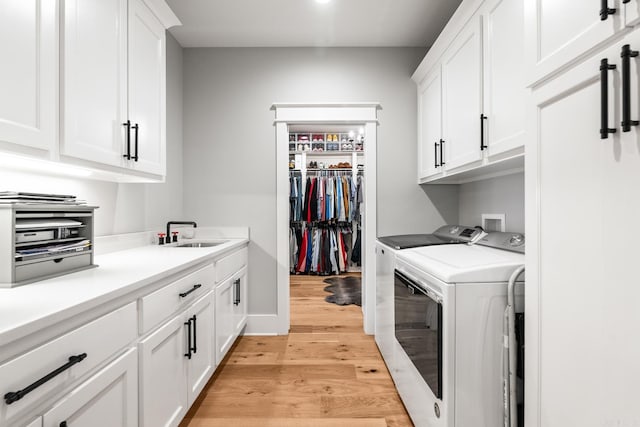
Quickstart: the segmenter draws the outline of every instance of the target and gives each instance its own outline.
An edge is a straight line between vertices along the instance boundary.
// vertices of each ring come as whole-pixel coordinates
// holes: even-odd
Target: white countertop
[[[177,272],[214,258],[247,244],[249,240],[245,238],[238,238],[214,247],[196,248],[177,248],[173,246],[143,246],[96,256],[95,262],[99,267],[17,287],[0,289],[0,347],[53,324],[65,320],[144,287]]]

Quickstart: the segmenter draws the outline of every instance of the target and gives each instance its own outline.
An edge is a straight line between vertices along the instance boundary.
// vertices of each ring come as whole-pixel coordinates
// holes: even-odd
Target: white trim
[[[337,102],[335,103],[276,103],[272,104],[270,110],[275,110],[285,108],[300,108],[315,107],[338,108],[348,107],[371,108],[382,109],[380,102],[365,102],[343,103]]]
[[[253,315],[249,314],[248,317],[246,326],[242,335],[249,336],[256,336],[267,335],[269,336],[278,335],[278,316],[274,314]]]
[[[276,130],[276,181],[277,195],[276,199],[277,223],[276,229],[277,239],[276,247],[277,261],[277,333],[281,335],[288,334],[290,323],[289,229],[288,128],[288,124],[307,124],[352,123],[365,124],[365,184],[363,233],[362,237],[363,255],[363,296],[362,303],[364,332],[368,334],[374,334],[375,316],[375,273],[376,269],[375,244],[377,229],[376,211],[377,141],[377,111],[381,109],[380,103],[298,104],[293,103],[274,103],[270,108],[275,111],[274,123]]]

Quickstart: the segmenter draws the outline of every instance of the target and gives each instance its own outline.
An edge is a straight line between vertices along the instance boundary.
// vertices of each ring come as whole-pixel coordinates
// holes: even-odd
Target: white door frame
[[[375,243],[377,231],[376,206],[376,193],[377,111],[381,108],[379,103],[336,103],[308,104],[274,103],[271,109],[275,111],[276,144],[277,228],[277,326],[279,335],[289,334],[290,320],[289,220],[289,179],[288,175],[289,151],[288,126],[294,124],[357,124],[363,126],[365,131],[364,157],[365,161],[364,180],[364,212],[362,232],[362,255],[363,259],[362,282],[362,302],[364,333],[374,334],[375,318]]]

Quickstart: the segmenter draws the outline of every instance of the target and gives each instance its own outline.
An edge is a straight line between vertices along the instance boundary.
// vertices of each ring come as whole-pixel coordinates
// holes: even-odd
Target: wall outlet
[[[502,232],[506,231],[505,214],[482,214],[482,226],[486,232],[496,231],[500,231]]]

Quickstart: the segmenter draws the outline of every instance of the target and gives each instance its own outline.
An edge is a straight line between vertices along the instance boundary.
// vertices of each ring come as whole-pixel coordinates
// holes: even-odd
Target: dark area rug
[[[353,304],[361,306],[361,277],[345,276],[347,277],[333,277],[325,279],[324,282],[331,284],[323,289],[324,291],[333,293],[325,298],[325,301],[339,305],[348,305]]]

